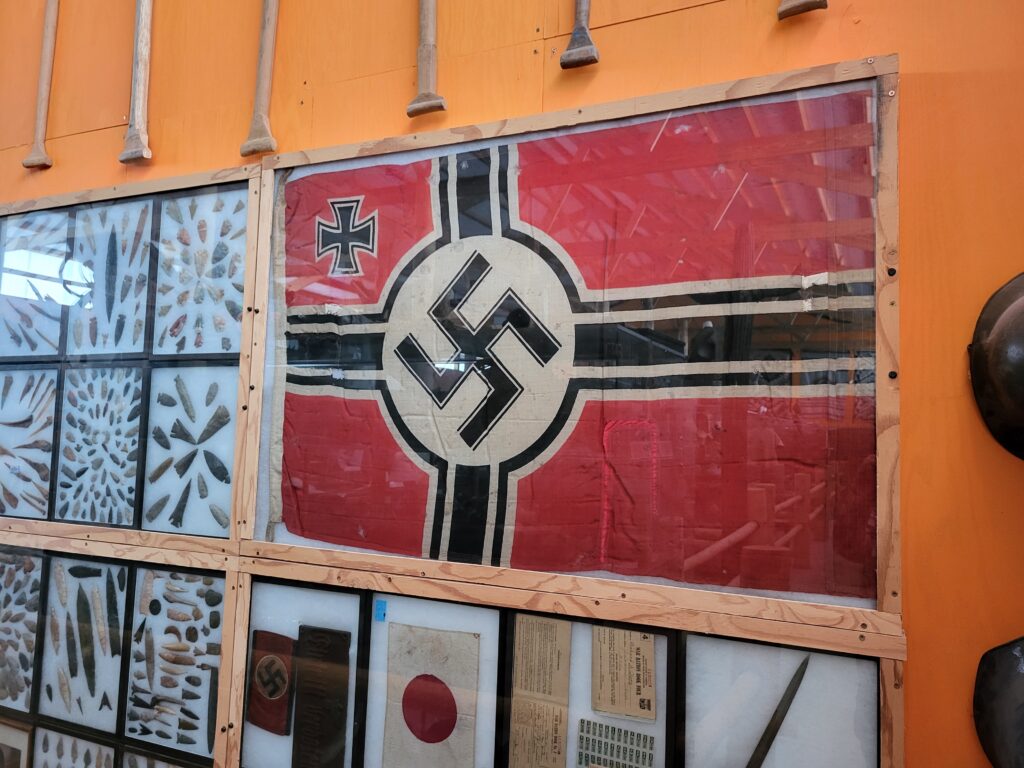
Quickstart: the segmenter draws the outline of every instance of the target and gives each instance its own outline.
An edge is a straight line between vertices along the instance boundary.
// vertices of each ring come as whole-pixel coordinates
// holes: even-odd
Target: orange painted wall
[[[970,720],[975,663],[983,650],[1024,633],[1024,464],[999,449],[986,433],[971,401],[964,353],[978,312],[991,291],[1024,269],[1024,219],[1018,181],[1023,163],[1024,2],[1002,0],[831,0],[831,9],[779,24],[774,18],[775,0],[594,0],[593,27],[603,61],[596,67],[566,73],[557,66],[572,20],[572,0],[441,0],[439,76],[451,112],[410,121],[403,110],[415,91],[416,0],[285,0],[280,19],[271,122],[283,152],[552,110],[890,52],[902,56],[900,143],[902,274],[904,607],[910,658],[906,675],[908,764],[913,768],[985,766]],[[237,165],[249,122],[261,4],[258,0],[156,0],[150,114],[153,163],[127,169],[117,162],[129,100],[133,1],[64,0],[61,4],[48,147],[56,165],[44,172],[27,172],[19,166],[31,138],[43,0],[0,0],[0,202]]]

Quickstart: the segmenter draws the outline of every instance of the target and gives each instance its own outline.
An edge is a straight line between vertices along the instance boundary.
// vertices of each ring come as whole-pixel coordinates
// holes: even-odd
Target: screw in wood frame
[[[560,60],[560,65],[562,69],[576,68],[597,63],[599,59],[599,53],[593,41],[589,30],[590,8],[590,0],[576,0],[574,28],[568,45]]]
[[[128,129],[125,136],[124,148],[119,157],[119,162],[126,163],[152,157],[148,135],[148,98],[151,50],[152,12],[152,0],[136,0],[136,21],[134,47],[132,87]]]
[[[279,4],[279,0],[264,0],[264,5],[257,68],[257,77],[252,120],[247,140],[241,145],[240,154],[244,156],[277,150],[277,143],[271,132],[269,117],[269,112],[274,62]]]
[[[49,100],[52,79],[59,0],[47,0],[45,8],[37,94],[36,115],[33,142],[29,153],[21,164],[26,168],[50,168],[54,162],[45,149],[45,138],[47,129]]]
[[[437,0],[420,0],[419,9],[419,43],[417,59],[418,93],[407,107],[407,116],[412,117],[436,111],[444,111],[448,108],[445,99],[437,93]]]
[[[778,19],[781,20],[815,10],[828,9],[828,0],[780,0],[780,4],[778,10]]]

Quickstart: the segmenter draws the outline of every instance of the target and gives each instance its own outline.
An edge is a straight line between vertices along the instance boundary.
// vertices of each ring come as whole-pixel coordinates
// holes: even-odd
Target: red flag
[[[282,419],[280,510],[287,530],[310,539],[377,551],[559,572],[594,572],[753,588],[870,597],[875,585],[873,94],[855,87],[714,109],[665,115],[543,138],[455,149],[436,158],[309,174],[286,184],[283,274]]]

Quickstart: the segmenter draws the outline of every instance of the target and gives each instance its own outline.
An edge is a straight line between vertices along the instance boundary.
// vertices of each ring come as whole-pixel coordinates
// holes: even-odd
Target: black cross
[[[334,256],[330,274],[358,275],[362,273],[355,251],[361,250],[372,256],[376,256],[377,211],[362,219],[358,219],[363,197],[332,200],[329,203],[334,213],[334,223],[318,218],[316,226],[317,252],[317,261],[330,253]]]
[[[469,447],[476,448],[522,393],[523,387],[492,353],[493,345],[506,329],[515,334],[535,359],[543,366],[551,360],[561,345],[510,288],[476,327],[470,326],[459,311],[492,268],[480,252],[475,252],[431,308],[430,314],[434,322],[456,348],[455,354],[446,362],[439,364],[432,361],[411,333],[396,348],[397,356],[431,396],[438,407],[443,408],[471,374],[481,377],[488,387],[488,393],[459,428],[460,434]]]

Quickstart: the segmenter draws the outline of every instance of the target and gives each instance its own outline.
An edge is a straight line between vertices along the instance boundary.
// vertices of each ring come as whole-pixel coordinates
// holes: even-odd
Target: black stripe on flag
[[[483,149],[478,151],[459,154],[456,158],[457,177],[456,188],[456,205],[460,238],[493,234],[491,211],[490,188],[491,149]]]

